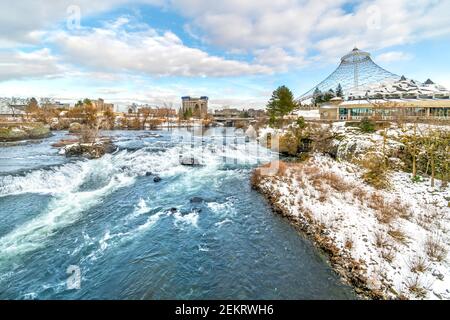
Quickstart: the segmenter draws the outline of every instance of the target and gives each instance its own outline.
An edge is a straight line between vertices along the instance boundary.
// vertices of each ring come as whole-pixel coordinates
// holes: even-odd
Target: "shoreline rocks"
[[[42,139],[50,136],[51,134],[49,126],[47,126],[41,123],[5,123],[0,125],[0,142],[11,142],[24,140],[35,139]]]
[[[69,125],[69,133],[80,133],[82,129],[82,125],[81,124],[77,122],[74,122]]]
[[[279,214],[286,219],[300,232],[308,237],[319,250],[326,254],[332,267],[342,278],[346,282],[354,289],[357,294],[364,298],[378,300],[386,300],[389,298],[383,292],[369,287],[367,278],[364,273],[361,264],[336,246],[332,237],[329,236],[323,226],[306,214],[301,214],[297,216],[292,215],[284,205],[280,204],[272,186],[270,180],[264,180],[252,179],[252,188],[262,194],[271,207],[274,213]]]
[[[112,153],[117,149],[110,139],[101,140],[93,143],[77,143],[69,144],[65,146],[61,149],[60,153],[65,155],[67,157],[84,157],[90,159],[97,159],[108,153]]]

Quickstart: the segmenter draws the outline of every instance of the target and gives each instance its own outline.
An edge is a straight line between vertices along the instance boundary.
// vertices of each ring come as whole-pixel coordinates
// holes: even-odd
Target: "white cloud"
[[[69,16],[66,9],[71,5],[79,5],[82,15],[82,22],[86,17],[113,9],[119,6],[135,4],[149,4],[168,10],[177,12],[189,20],[183,29],[193,37],[199,39],[212,46],[219,46],[227,52],[245,52],[255,55],[257,60],[262,61],[276,50],[287,52],[292,66],[307,60],[313,55],[327,59],[339,57],[355,46],[371,51],[401,45],[450,34],[450,21],[446,15],[450,10],[450,1],[432,0],[325,0],[321,1],[311,0],[233,0],[221,1],[199,0],[65,0],[50,2],[43,0],[22,0],[0,5],[0,47],[12,46],[18,42],[39,44],[42,40],[42,31],[53,28],[58,23],[64,23]],[[128,22],[125,17],[108,27],[110,29],[119,28]],[[344,5],[350,6],[353,10],[344,10]]]
[[[228,60],[224,58],[210,55],[202,50],[185,46],[179,37],[169,31],[160,33],[150,28],[138,31],[126,31],[122,26],[124,20],[120,18],[120,23],[116,23],[113,27],[106,28],[84,29],[75,33],[61,32],[53,33],[49,39],[63,52],[66,60],[74,64],[105,72],[120,72],[145,74],[155,76],[184,76],[188,77],[203,76],[210,76],[214,77],[272,73],[272,68],[262,65],[233,60]]]
[[[15,79],[32,78],[48,78],[60,76],[66,71],[65,66],[61,65],[56,57],[52,55],[49,49],[42,49],[29,52],[17,51],[4,51],[0,52],[0,81]]]
[[[273,47],[269,47],[271,48],[256,50],[255,53],[255,62],[259,64],[264,65],[270,66],[274,68],[278,71],[282,71],[283,72],[288,71],[290,66],[295,67],[301,66],[306,64],[305,60],[302,57],[291,55],[285,50],[281,48]]]
[[[21,0],[19,1],[2,1],[0,4],[0,46],[12,46],[18,44],[37,44],[41,39],[36,37],[36,32],[40,32],[52,28],[59,23],[66,23],[72,16],[73,12],[67,10],[75,5],[80,9],[81,17],[81,22],[91,15],[108,11],[120,5],[134,3],[140,3],[158,5],[162,5],[165,0],[63,0],[54,1],[44,0]]]
[[[205,42],[231,50],[244,48],[248,50],[269,50],[273,47],[291,51],[297,58],[303,59],[315,51],[322,57],[335,59],[358,45],[363,50],[376,50],[416,42],[434,37],[450,34],[450,21],[447,16],[450,11],[450,1],[428,0],[378,0],[356,1],[334,0],[317,1],[313,0],[283,0],[279,1],[263,0],[251,0],[247,1],[233,0],[218,2],[206,0],[172,0],[170,4],[182,14],[191,19],[190,30],[196,30],[196,35],[202,37]],[[353,10],[349,12],[343,9],[343,4],[353,4]]]
[[[410,60],[414,57],[412,55],[404,52],[398,51],[390,51],[392,52],[387,52],[379,55],[376,57],[376,61],[388,63],[392,62],[401,61],[405,61]]]

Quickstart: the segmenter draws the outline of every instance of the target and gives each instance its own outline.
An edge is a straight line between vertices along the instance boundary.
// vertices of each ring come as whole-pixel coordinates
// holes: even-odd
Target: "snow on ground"
[[[302,117],[306,120],[316,120],[320,119],[320,116],[319,109],[314,109],[312,110],[299,110],[294,112],[297,116],[301,116]]]
[[[260,189],[266,194],[276,194],[277,204],[286,214],[296,217],[310,216],[314,224],[322,224],[325,228],[325,233],[339,250],[343,257],[348,256],[361,263],[370,289],[380,291],[388,298],[428,299],[450,299],[450,266],[447,255],[450,244],[450,188],[440,189],[440,182],[432,189],[428,180],[413,183],[409,174],[401,172],[391,173],[391,190],[377,190],[362,181],[360,168],[347,162],[338,162],[326,156],[314,155],[306,164],[290,164],[285,172],[273,177],[264,177],[260,183]]]

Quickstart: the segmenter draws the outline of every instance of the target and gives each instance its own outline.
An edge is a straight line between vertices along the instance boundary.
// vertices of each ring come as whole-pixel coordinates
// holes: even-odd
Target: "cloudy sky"
[[[450,18],[450,0],[320,0],[119,0],[0,0],[0,96],[49,96],[65,101],[71,101],[84,97],[101,97],[119,104],[125,104],[132,101],[153,104],[172,103],[177,106],[182,95],[209,95],[213,106],[264,106],[272,91],[279,85],[288,85],[298,97],[323,79],[336,68],[340,57],[356,46],[371,53],[375,61],[392,72],[423,81],[429,78],[450,88]]]

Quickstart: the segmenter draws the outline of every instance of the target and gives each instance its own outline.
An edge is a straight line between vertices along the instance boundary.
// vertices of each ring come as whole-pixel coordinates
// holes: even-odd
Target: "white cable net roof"
[[[331,89],[335,91],[338,85],[341,84],[344,94],[347,95],[354,91],[358,91],[362,88],[370,84],[397,81],[401,77],[386,70],[374,63],[369,54],[356,48],[349,53],[341,58],[341,62],[339,66],[332,74],[319,84],[304,94],[298,99],[302,101],[311,98],[316,88],[325,93]]]

